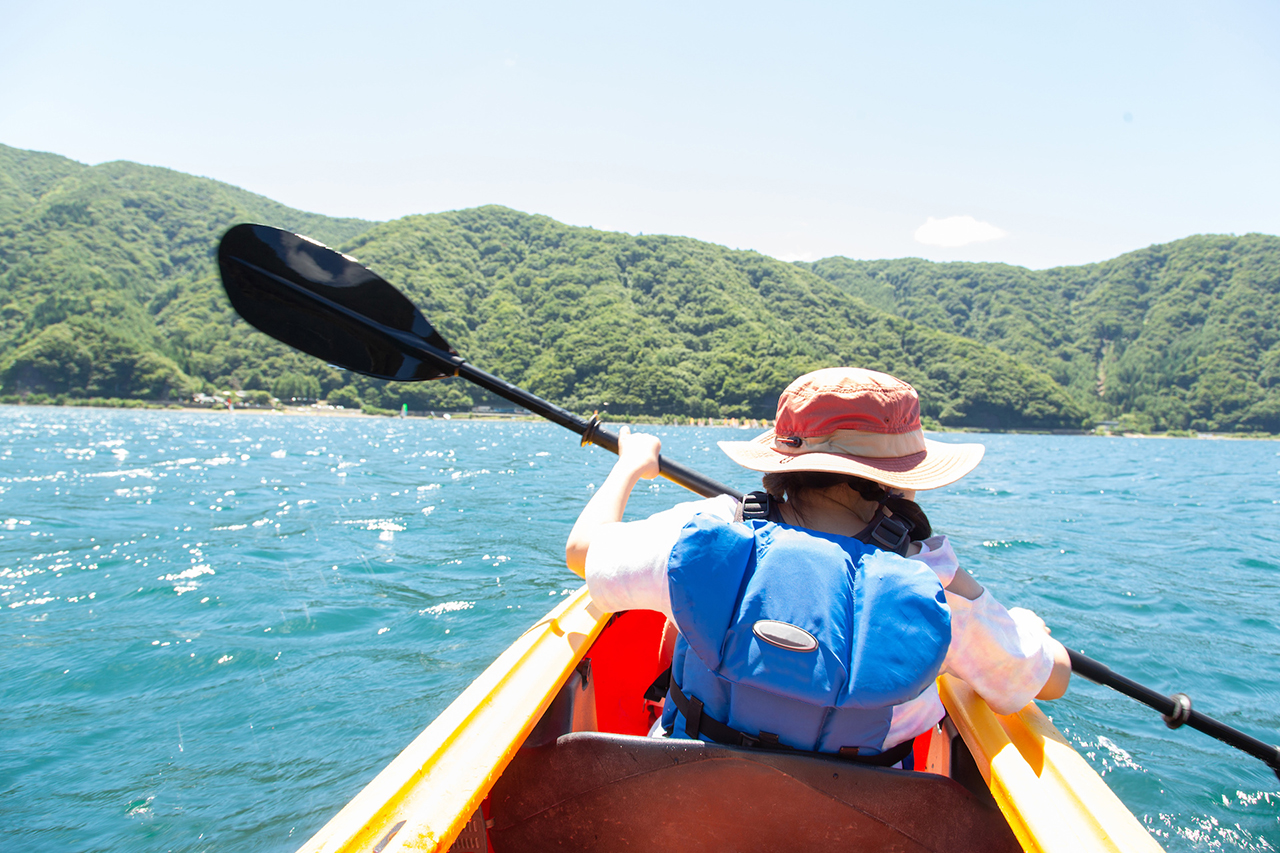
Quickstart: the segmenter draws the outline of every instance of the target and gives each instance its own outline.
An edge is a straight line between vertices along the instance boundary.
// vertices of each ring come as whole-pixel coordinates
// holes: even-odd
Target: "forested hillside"
[[[1241,236],[1198,236],[1151,247],[1096,264],[1037,271],[997,264],[933,263],[920,260],[858,261],[836,257],[802,265],[879,308],[924,325],[985,342],[1052,375],[1096,419],[1129,413],[1131,422],[1144,429],[1253,430],[1280,432],[1280,237],[1255,234]]]
[[[1124,413],[1163,427],[1280,429],[1273,385],[1278,371],[1274,324],[1280,241],[1272,237],[1193,238],[1091,266],[1036,272],[1010,266],[829,259],[812,264],[790,264],[685,238],[631,235],[578,228],[496,206],[375,223],[303,213],[215,181],[123,162],[90,167],[53,155],[0,147],[0,394],[169,399],[230,388],[335,398],[385,407],[456,408],[487,401],[480,391],[456,381],[389,385],[342,372],[288,350],[247,326],[232,313],[216,276],[214,256],[219,235],[236,222],[257,221],[302,232],[353,254],[407,293],[457,349],[477,364],[572,409],[624,413],[771,417],[777,394],[793,376],[819,366],[846,363],[888,370],[918,385],[926,415],[948,425],[994,428],[1072,428]]]
[[[294,229],[355,253],[409,293],[461,352],[485,367],[569,407],[625,413],[768,416],[782,387],[796,374],[821,365],[848,362],[891,370],[917,383],[926,396],[926,413],[946,423],[993,427],[1073,427],[1084,415],[1047,376],[985,346],[874,311],[816,275],[768,258],[680,238],[640,237],[582,229],[496,207],[405,219],[377,226],[301,213],[217,182],[123,162],[87,167],[59,157],[4,148],[0,152],[4,192],[0,236],[0,392],[162,398],[227,388],[325,394],[385,406],[428,408],[467,406],[484,398],[474,388],[454,382],[391,386],[346,374],[286,349],[248,327],[232,314],[215,276],[213,257],[219,234],[236,221],[257,221]]]
[[[187,394],[211,378],[190,370],[161,319],[168,304],[212,273],[217,240],[230,225],[245,220],[267,221],[341,243],[371,224],[303,213],[228,185],[167,170],[121,162],[89,167],[61,157],[0,146],[0,385],[6,393],[36,391],[83,396],[160,399]],[[204,283],[199,288],[217,303],[226,301]]]
[[[991,348],[874,310],[816,276],[773,259],[684,238],[630,235],[576,228],[495,206],[467,211],[412,217],[376,226],[355,238],[347,249],[403,288],[462,354],[535,392],[576,409],[605,408],[618,413],[772,416],[778,394],[793,377],[820,366],[847,363],[891,371],[915,383],[924,397],[924,413],[945,423],[1005,427],[1077,427],[1083,415],[1048,377]]]

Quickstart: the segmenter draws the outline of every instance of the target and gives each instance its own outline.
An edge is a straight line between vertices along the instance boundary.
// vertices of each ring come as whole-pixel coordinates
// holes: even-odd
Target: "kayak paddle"
[[[243,224],[231,228],[220,241],[218,260],[223,284],[234,309],[251,325],[282,342],[336,366],[384,380],[423,381],[456,375],[582,436],[583,445],[591,443],[617,454],[619,436],[599,426],[599,418],[584,419],[470,364],[455,351],[402,293],[375,273],[353,259],[311,239],[268,226]],[[1186,724],[1263,761],[1280,777],[1280,750],[1192,709],[1185,693],[1169,697],[1113,672],[1106,665],[1069,649],[1073,672],[1125,694],[1161,712],[1171,729]],[[726,493],[741,500],[742,493],[677,463],[660,458],[662,476],[706,498]]]
[[[1280,748],[1263,742],[1193,709],[1190,697],[1182,692],[1167,696],[1115,672],[1105,665],[1074,650],[1068,650],[1073,672],[1097,683],[1115,690],[1160,712],[1167,726],[1172,730],[1187,725],[1263,761],[1280,777]]]
[[[405,296],[382,278],[353,259],[306,237],[267,226],[241,223],[228,231],[219,243],[218,258],[222,282],[233,307],[251,325],[282,342],[343,369],[386,380],[421,381],[456,375],[582,436],[582,444],[594,444],[616,454],[619,436],[601,427],[598,418],[584,419],[470,364],[454,350]],[[726,493],[740,499],[742,493],[675,462],[659,458],[662,476],[706,498]]]

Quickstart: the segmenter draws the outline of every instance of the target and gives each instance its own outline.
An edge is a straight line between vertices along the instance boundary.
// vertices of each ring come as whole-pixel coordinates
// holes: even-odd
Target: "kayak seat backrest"
[[[697,851],[927,851],[1013,853],[1021,849],[1002,816],[949,778],[926,773],[870,767],[841,760],[684,740],[575,731],[519,751],[490,792],[490,836],[495,853],[540,850],[614,851],[623,849]]]

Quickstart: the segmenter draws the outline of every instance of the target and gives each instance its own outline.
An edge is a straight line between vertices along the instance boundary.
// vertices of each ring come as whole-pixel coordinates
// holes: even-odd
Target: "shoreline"
[[[261,407],[237,406],[229,408],[140,401],[133,405],[84,405],[69,402],[61,405],[52,402],[40,403],[0,403],[4,407],[56,408],[86,410],[124,410],[166,412],[201,412],[226,415],[270,415],[288,417],[319,417],[436,420],[455,420],[489,422],[519,421],[524,422],[540,422],[546,419],[530,413],[474,412],[443,412],[428,415],[411,413],[405,416],[392,410],[374,413],[338,407],[300,406]],[[1102,438],[1148,440],[1157,439],[1230,440],[1280,440],[1280,435],[1261,433],[1246,433],[1242,434],[1197,432],[1193,434],[1144,433],[1126,432],[1121,433],[1084,430],[1004,430],[967,427],[931,427],[922,430],[927,434],[951,434],[1072,435]],[[683,417],[673,422],[671,418],[652,416],[625,416],[621,418],[604,418],[601,423],[647,426],[691,426],[768,429],[772,422],[766,420],[733,418],[716,419]]]

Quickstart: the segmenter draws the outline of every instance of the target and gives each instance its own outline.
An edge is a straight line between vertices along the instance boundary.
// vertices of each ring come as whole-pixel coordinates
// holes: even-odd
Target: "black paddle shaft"
[[[456,375],[492,392],[582,436],[583,444],[595,444],[613,453],[618,454],[618,435],[601,427],[598,418],[585,419],[467,363],[454,355],[457,360]],[[727,493],[740,501],[742,493],[687,467],[660,456],[659,465],[662,476],[704,497],[713,497]]]
[[[587,443],[618,453],[618,435],[600,427],[598,418],[584,419],[468,363],[444,339],[410,301],[393,286],[355,260],[301,235],[261,225],[243,224],[230,229],[219,244],[218,258],[223,285],[234,308],[248,323],[284,343],[341,368],[391,381],[421,381],[456,375],[578,434]],[[726,494],[741,499],[742,493],[684,466],[659,457],[660,473],[666,478],[706,498]]]
[[[1183,694],[1164,695],[1115,672],[1105,665],[1074,650],[1068,650],[1073,672],[1097,683],[1114,689],[1160,712],[1171,729],[1185,724],[1263,761],[1280,777],[1280,747],[1265,743],[1191,708],[1190,699]]]

